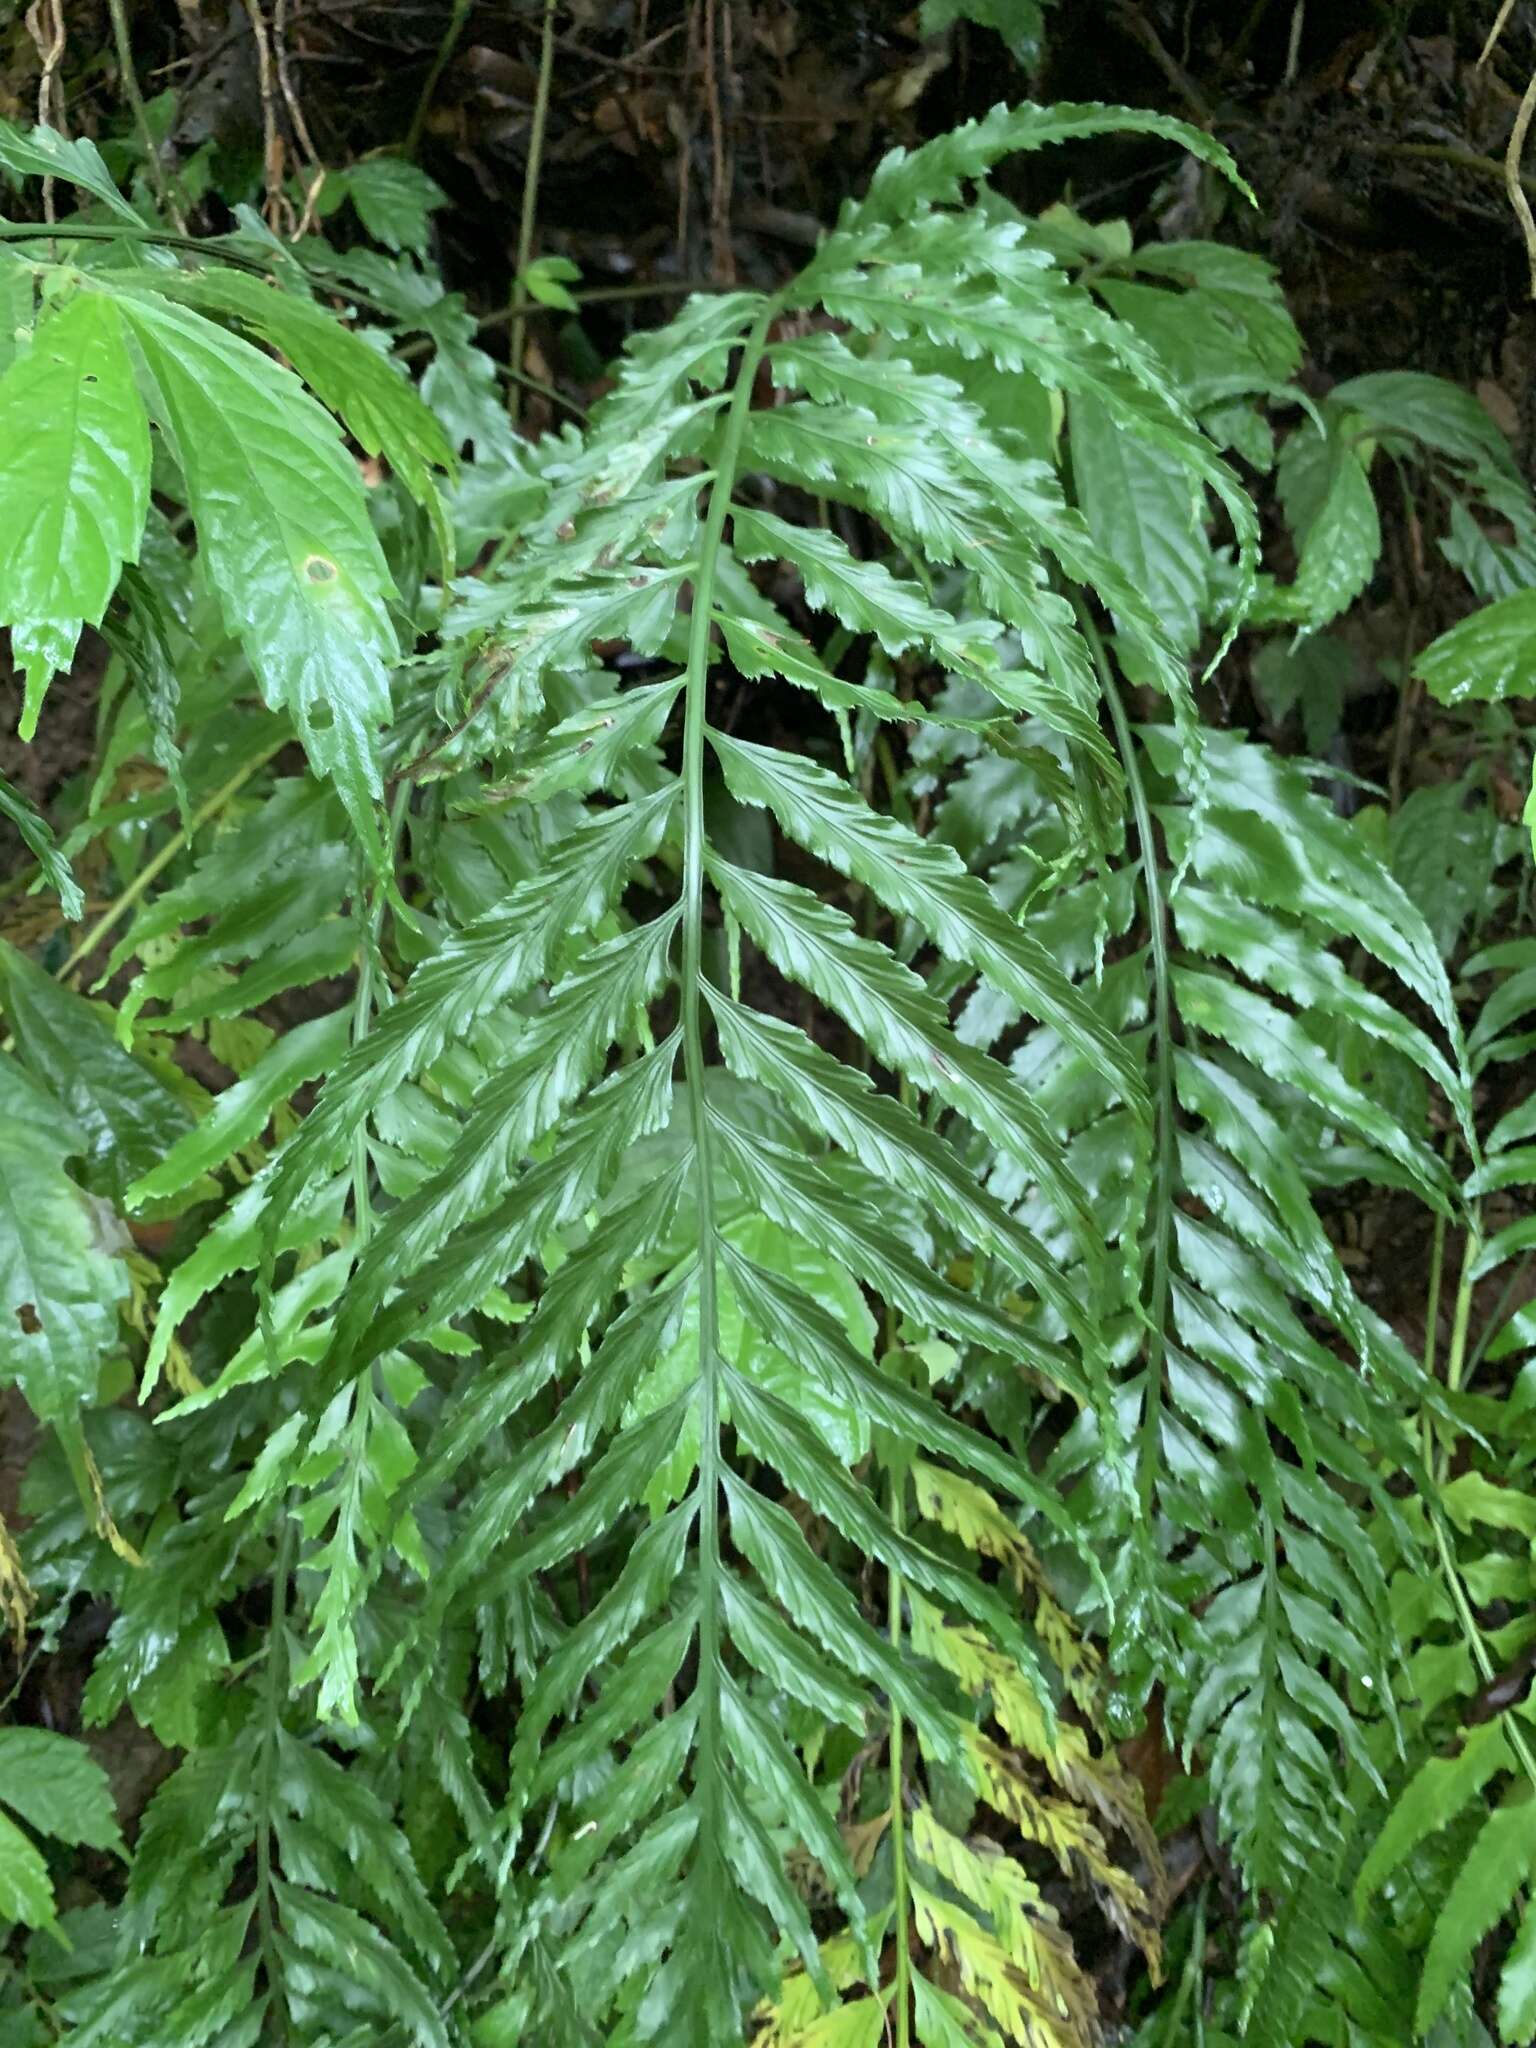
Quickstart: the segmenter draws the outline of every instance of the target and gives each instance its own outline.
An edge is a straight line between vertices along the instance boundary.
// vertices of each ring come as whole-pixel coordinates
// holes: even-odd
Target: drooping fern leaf
[[[1411,1188],[1435,1208],[1449,1201],[1444,1168],[1421,1137],[1377,1106],[1383,1068],[1425,1109],[1427,1082],[1465,1119],[1469,1097],[1453,1010],[1428,932],[1406,898],[1291,768],[1238,739],[1212,739],[1213,798],[1189,844],[1190,814],[1163,775],[1179,758],[1166,730],[1134,734],[1119,721],[1136,800],[1152,943],[1136,961],[1142,990],[1104,990],[1147,1017],[1161,1134],[1149,1198],[1127,1203],[1131,1227],[1145,1229],[1148,1331],[1144,1375],[1128,1394],[1144,1519],[1125,1544],[1125,1615],[1166,1632],[1177,1677],[1169,1692],[1177,1731],[1190,1750],[1203,1750],[1218,1808],[1262,1911],[1329,1883],[1347,1844],[1349,1774],[1381,1782],[1370,1726],[1393,1711],[1396,1648],[1387,1595],[1390,1563],[1414,1561],[1412,1528],[1383,1485],[1378,1459],[1413,1470],[1418,1454],[1408,1430],[1423,1393],[1418,1366],[1354,1291],[1316,1209],[1316,1192],[1360,1177]],[[1040,1032],[1020,1056],[1087,1158],[1114,1099]],[[1347,934],[1405,980],[1440,1019],[1447,1051],[1347,972],[1324,948]],[[1148,1670],[1146,1641],[1133,1634],[1120,1651],[1128,1679]],[[1166,905],[1163,859],[1187,861],[1191,878]],[[1260,2006],[1281,2039],[1285,2024],[1269,1992]]]

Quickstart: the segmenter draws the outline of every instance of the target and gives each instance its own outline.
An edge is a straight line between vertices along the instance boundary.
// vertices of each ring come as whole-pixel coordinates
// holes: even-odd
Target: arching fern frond
[[[1084,1545],[1050,1486],[956,1412],[965,1402],[892,1370],[867,1309],[1088,1413],[1122,1473],[1095,1303],[1107,1282],[1101,1224],[1057,1133],[1013,1074],[963,1032],[908,962],[924,936],[992,1001],[1036,1019],[1144,1125],[1141,1066],[1097,1001],[950,848],[879,812],[837,771],[734,730],[726,679],[746,705],[783,679],[835,712],[927,721],[1005,748],[1021,713],[1056,737],[1082,789],[1118,781],[1084,635],[1050,578],[1104,578],[1186,719],[1188,678],[1044,465],[994,435],[952,378],[869,352],[870,325],[929,354],[1017,363],[1100,395],[1125,433],[1161,447],[1249,531],[1247,506],[1155,359],[1016,223],[950,200],[1002,152],[1118,119],[1082,110],[1062,121],[994,117],[961,146],[894,161],[786,292],[697,303],[632,350],[589,428],[543,456],[544,509],[445,612],[442,700],[464,748],[496,749],[501,805],[547,805],[553,831],[526,879],[426,942],[425,958],[327,1081],[314,1111],[172,1288],[184,1307],[218,1274],[262,1264],[269,1314],[229,1384],[311,1358],[317,1377],[232,1512],[299,1521],[323,1584],[308,1664],[324,1713],[355,1717],[388,1661],[425,1702],[431,1645],[473,1619],[490,1682],[515,1669],[523,1701],[500,1818],[478,1824],[476,1851],[501,1861],[548,1842],[559,1902],[507,1931],[513,1952],[539,1955],[550,1910],[562,1930],[548,2000],[598,2028],[726,2043],[793,1954],[824,2001],[856,1970],[873,1987],[881,1938],[972,1957],[962,1991],[911,1988],[921,2028],[1013,2013],[1023,1968],[1007,1902],[1028,1900],[1034,1959],[1059,1987],[1037,2009],[1082,2036],[1088,1993],[1031,1875],[1014,1862],[984,1881],[976,1850],[922,1806],[890,1823],[914,1874],[896,1928],[872,1925],[806,1729],[778,1730],[782,1696],[859,1732],[884,1711],[916,1735],[925,1767],[961,1773],[1000,1818],[1100,1891],[1109,1914],[1151,1950],[1153,1910],[1103,1830],[1125,1831],[1151,1854],[1133,1793],[1054,1709],[1047,1665],[1071,1640],[1020,1524]],[[842,1014],[875,1071],[841,1061],[715,966],[713,904],[773,987],[795,982]],[[858,920],[726,850],[716,805],[767,816],[808,861],[844,876]],[[985,694],[983,717],[837,675],[851,639],[892,660],[936,661]],[[386,1656],[354,1623],[390,1549],[429,1579],[413,1628]],[[418,1455],[373,1376],[454,1377],[439,1361],[476,1353]],[[913,1663],[857,1611],[829,1551],[884,1570],[921,1654]],[[1048,1652],[963,1554],[981,1525],[1030,1576]],[[350,1190],[357,1238],[315,1266],[288,1263],[315,1189]],[[791,1875],[793,1850],[822,1868],[851,1943],[830,1956]],[[348,1937],[284,1877],[273,1910],[299,1925],[317,1971]],[[641,668],[632,687],[571,700],[568,679],[619,640]],[[985,1188],[987,1160],[1006,1161],[1054,1219],[1045,1238]],[[803,517],[808,499],[857,515],[885,537],[878,561]],[[542,1576],[570,1562],[602,1588],[580,1615],[552,1611]],[[911,1473],[919,1520],[871,1485],[873,1451]],[[955,1690],[1008,1699],[997,1740],[956,1708]],[[192,959],[147,970],[140,999],[172,1002]],[[849,323],[840,338],[780,329],[804,305]],[[295,873],[291,917],[313,929],[317,875]],[[429,1510],[446,1486],[469,1488],[445,1541]],[[246,293],[217,309],[283,339]],[[1013,1739],[1056,1781],[1036,1789],[1005,1747]],[[1006,627],[1023,658],[1004,668],[993,645]]]

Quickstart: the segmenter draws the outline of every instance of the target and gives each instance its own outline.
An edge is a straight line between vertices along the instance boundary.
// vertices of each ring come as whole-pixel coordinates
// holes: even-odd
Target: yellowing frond
[[[914,1879],[912,1890],[915,1923],[919,1934],[954,1974],[958,1989],[996,2023],[1006,2041],[1020,2048],[1083,2048],[1097,2039],[1097,2023],[1090,1985],[1075,1974],[1039,1972],[1040,1946],[1030,1952],[1038,1974],[1035,1982],[1006,1946],[966,1911]]]

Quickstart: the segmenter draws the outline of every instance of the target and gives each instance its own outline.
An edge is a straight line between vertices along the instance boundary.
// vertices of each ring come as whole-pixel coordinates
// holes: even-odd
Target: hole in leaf
[[[334,563],[319,555],[311,555],[304,564],[304,572],[308,580],[313,584],[322,585],[336,580],[337,571]]]
[[[329,731],[334,722],[334,715],[331,706],[323,701],[312,706],[309,715],[309,722],[312,730],[319,732]]]
[[[93,385],[97,383],[98,379],[95,373],[85,372],[82,378],[82,382],[87,385]]]
[[[43,1329],[43,1324],[34,1304],[30,1302],[24,1302],[17,1306],[15,1312],[17,1320],[23,1332],[29,1335],[41,1333]]]

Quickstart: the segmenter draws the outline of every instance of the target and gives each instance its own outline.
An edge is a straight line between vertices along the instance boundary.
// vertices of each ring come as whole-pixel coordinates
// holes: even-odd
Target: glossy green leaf
[[[954,1752],[954,1732],[938,1703],[918,1676],[861,1617],[845,1586],[806,1543],[802,1532],[785,1510],[728,1474],[724,1482],[729,1504],[733,1539],[750,1559],[767,1588],[793,1622],[849,1668],[878,1681],[938,1755],[947,1756]]]
[[[1325,1053],[1300,1030],[1293,1019],[1265,1000],[1216,976],[1184,969],[1174,976],[1181,1012],[1192,1024],[1217,1036],[1253,1060],[1264,1071],[1312,1097],[1329,1117],[1356,1131],[1406,1168],[1430,1201],[1443,1202],[1444,1176],[1432,1152],[1360,1089],[1351,1084]]]
[[[121,1257],[127,1235],[108,1206],[82,1191],[66,1170],[67,1158],[84,1154],[88,1140],[59,1104],[46,1095],[8,1055],[0,1054],[0,1313],[4,1331],[0,1370],[42,1420],[65,1419],[95,1396],[101,1367],[117,1339],[117,1303],[128,1293],[128,1274]]]
[[[817,1245],[921,1323],[1026,1361],[1049,1379],[1087,1399],[1083,1376],[1069,1353],[931,1271],[903,1243],[893,1238],[873,1208],[853,1197],[811,1160],[765,1139],[716,1111],[722,1158],[742,1195],[775,1221]]]
[[[1510,469],[1513,461],[1507,442],[1483,404],[1470,392],[1444,378],[1411,371],[1374,372],[1339,382],[1328,394],[1329,409],[1366,420],[1374,430],[1432,448],[1468,464]]]
[[[515,1182],[521,1161],[594,1079],[611,1045],[661,990],[677,919],[665,916],[596,948],[573,976],[556,985],[546,1006],[530,1023],[513,1058],[492,1078],[440,1170],[391,1214],[361,1261],[350,1291],[346,1327],[363,1325],[375,1312],[386,1288],[415,1272],[457,1230],[482,1213]]]
[[[860,937],[845,914],[788,881],[752,874],[715,856],[709,866],[722,902],[777,967],[840,1013],[882,1062],[949,1103],[1045,1187],[1063,1216],[1073,1219],[1090,1262],[1098,1255],[1100,1234],[1086,1197],[1058,1156],[1056,1144],[1036,1105],[1005,1067],[965,1043],[950,1030],[942,1009],[917,976],[883,949]]]
[[[1175,915],[1180,938],[1195,951],[1212,958],[1226,959],[1248,978],[1276,990],[1302,1010],[1337,1015],[1399,1051],[1434,1077],[1452,1101],[1461,1102],[1465,1085],[1430,1037],[1406,1020],[1392,1005],[1361,986],[1333,958],[1250,906],[1200,887],[1185,885],[1175,902]]]
[[[938,35],[957,21],[973,21],[1002,35],[1014,58],[1022,65],[1032,64],[1038,56],[1046,18],[1045,9],[1052,0],[923,0],[919,20],[924,35]],[[850,2035],[847,2041],[829,2035],[822,2048],[856,2048],[861,2036]]]
[[[0,165],[20,177],[56,177],[76,185],[101,201],[120,218],[136,228],[142,224],[137,213],[119,191],[93,142],[87,138],[71,139],[52,128],[39,125],[27,132],[7,121],[0,124]]]
[[[419,502],[433,507],[438,493],[432,470],[453,471],[456,459],[440,425],[406,377],[379,350],[314,303],[232,270],[211,270],[193,277],[177,272],[155,281],[155,290],[182,303],[235,320],[279,350],[318,399],[339,418],[368,454],[383,455]]]
[[[0,942],[0,1007],[29,1066],[67,1111],[83,1136],[84,1178],[93,1191],[121,1200],[131,1182],[158,1163],[192,1128],[191,1113],[163,1079],[119,1044],[111,1018],[103,1007],[74,994],[12,947]]]
[[[1536,591],[1525,591],[1483,607],[1436,639],[1414,662],[1414,670],[1440,702],[1448,704],[1526,696],[1536,685]]]
[[[550,1158],[529,1172],[503,1202],[460,1232],[408,1285],[404,1299],[375,1316],[376,1300],[366,1292],[350,1298],[337,1333],[342,1356],[369,1359],[403,1340],[419,1326],[425,1311],[444,1321],[475,1306],[567,1219],[578,1215],[606,1191],[626,1149],[664,1124],[670,1109],[671,1069],[677,1046],[674,1037],[616,1075],[588,1098],[581,1111],[566,1123],[559,1145]]]
[[[917,208],[958,199],[962,181],[979,177],[1003,156],[1108,132],[1153,134],[1176,143],[1221,170],[1246,192],[1227,151],[1205,134],[1171,117],[1122,107],[1063,103],[1050,106],[996,106],[987,114],[914,151],[892,150],[877,168],[864,201],[850,204],[849,212],[855,225],[872,219],[901,222]]]
[[[446,204],[446,195],[435,181],[414,164],[401,157],[374,155],[365,158],[344,172],[344,189],[371,237],[393,251],[407,250],[419,257],[425,257],[431,214]]]
[[[657,744],[678,695],[679,679],[628,690],[618,696],[597,700],[559,723],[538,745],[503,792],[521,802],[541,802],[564,790],[586,791],[608,787],[632,754]]]
[[[1529,1808],[1521,1803],[1501,1807],[1489,1815],[1441,1907],[1425,1955],[1415,2014],[1418,2029],[1426,2032],[1444,2010],[1455,1981],[1474,1948],[1497,1922],[1529,1879],[1536,1850]]]
[[[68,1844],[85,1844],[100,1850],[121,1850],[122,1844],[112,1790],[105,1770],[83,1745],[44,1729],[13,1727],[0,1729],[0,1802],[41,1834]]]
[[[0,1918],[27,1926],[40,1927],[52,1924],[55,1918],[54,1897],[46,1863],[35,1845],[4,1814],[0,1812]]]
[[[1123,1079],[1125,1094],[1134,1108],[1141,1104],[1139,1078],[1127,1055],[1028,932],[1011,920],[950,850],[865,807],[839,779],[803,760],[715,733],[710,737],[732,790],[741,800],[765,805],[808,850],[873,889],[891,907],[915,918],[954,959],[966,961],[1017,1002]]]
[[[1498,858],[1498,820],[1492,808],[1473,799],[1465,781],[1458,780],[1411,791],[1393,817],[1390,836],[1391,865],[1395,876],[1426,918],[1444,955],[1451,955],[1468,920],[1475,915],[1485,899]]]
[[[419,969],[407,994],[344,1062],[285,1161],[280,1187],[291,1191],[323,1161],[340,1160],[350,1136],[370,1110],[405,1079],[425,1068],[483,1015],[526,991],[549,967],[562,943],[588,930],[603,916],[636,862],[654,852],[669,824],[677,802],[675,786],[588,818],[550,852],[538,875],[509,892],[505,901],[446,942],[441,951]]]
[[[959,1231],[970,1230],[1052,1306],[1081,1344],[1092,1344],[1085,1318],[1040,1250],[1001,1205],[975,1185],[949,1148],[898,1102],[876,1092],[866,1078],[820,1051],[803,1033],[710,992],[724,1060],[743,1077],[758,1081],[827,1137],[851,1152],[878,1180],[902,1181]]]
[[[1080,395],[1071,404],[1071,452],[1078,497],[1096,539],[1151,604],[1173,643],[1186,654],[1197,643],[1208,600],[1209,548],[1201,525],[1201,494],[1163,451],[1142,444],[1122,430],[1093,396]]]
[[[1500,1982],[1498,2005],[1499,2028],[1505,2039],[1516,2043],[1528,2042],[1536,2028],[1536,1935],[1531,1914],[1527,1909],[1503,1966]]]
[[[363,843],[381,846],[373,807],[381,791],[378,738],[391,710],[386,669],[398,650],[387,608],[390,578],[364,506],[361,482],[331,421],[292,376],[244,341],[167,302],[124,297],[116,301],[155,382],[154,414],[170,438],[186,484],[207,573],[231,631],[241,638],[269,704],[290,713],[319,772],[334,780]]]
[[[84,898],[67,858],[62,852],[46,820],[10,783],[0,777],[0,815],[16,832],[38,863],[41,882],[57,894],[65,918],[77,921],[84,913]]]
[[[1299,559],[1295,584],[1260,601],[1252,616],[1264,622],[1292,621],[1314,628],[1328,624],[1361,594],[1375,569],[1381,548],[1380,522],[1366,464],[1348,440],[1330,441],[1320,497],[1299,534]]]
[[[180,1139],[126,1190],[125,1200],[137,1205],[175,1195],[207,1173],[216,1171],[234,1155],[259,1138],[276,1106],[288,1101],[303,1083],[327,1072],[341,1060],[349,1041],[349,1020],[343,1011],[296,1026],[274,1042],[249,1071],[218,1097],[209,1113]]]
[[[304,1985],[307,1965],[322,1972],[309,1980],[318,1994],[317,2010],[334,2010],[337,1994],[343,1987],[373,2010],[376,2024],[401,2020],[411,2040],[426,2048],[450,2048],[450,2039],[430,1992],[385,1936],[360,1914],[313,1891],[282,1882],[276,1888],[287,1951],[296,1966],[294,1981]]]
[[[0,380],[0,621],[8,624],[27,679],[21,736],[31,739],[50,677],[72,661],[81,624],[100,624],[125,563],[137,560],[149,502],[150,436],[119,312],[113,299],[82,290],[44,324],[33,343]]]

